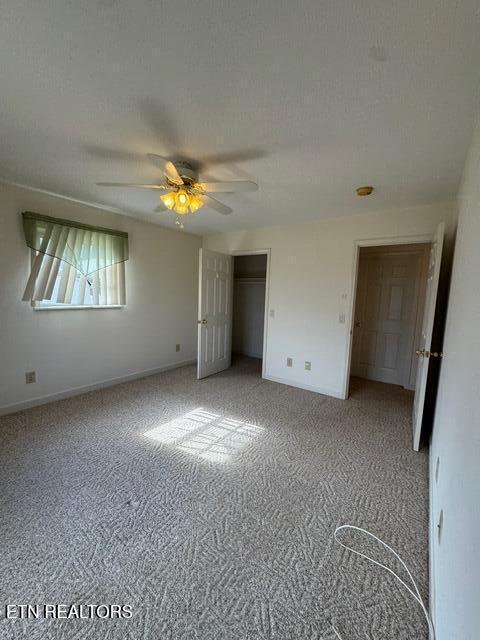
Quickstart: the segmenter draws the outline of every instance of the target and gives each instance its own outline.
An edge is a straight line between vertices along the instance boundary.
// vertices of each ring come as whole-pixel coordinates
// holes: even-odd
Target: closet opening
[[[264,351],[267,266],[267,253],[244,255],[234,255],[233,275],[233,307],[232,330],[232,363],[244,363],[258,371],[258,376],[262,375]]]

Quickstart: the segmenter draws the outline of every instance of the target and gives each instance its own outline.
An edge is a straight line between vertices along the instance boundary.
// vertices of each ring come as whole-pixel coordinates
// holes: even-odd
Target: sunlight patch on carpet
[[[200,457],[207,460],[224,463],[231,459],[234,454],[247,445],[262,432],[265,428],[231,417],[225,416],[205,410],[201,406],[183,415],[146,432],[144,436],[160,443],[173,446],[180,450]]]

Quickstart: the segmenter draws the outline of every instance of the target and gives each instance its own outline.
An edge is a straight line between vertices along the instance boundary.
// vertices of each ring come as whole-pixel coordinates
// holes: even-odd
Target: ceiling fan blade
[[[163,171],[165,171],[165,165],[169,162],[168,158],[165,158],[159,155],[150,153],[146,154],[151,163],[158,168],[159,168]]]
[[[184,183],[182,178],[178,172],[173,162],[169,161],[165,164],[165,173],[169,179],[173,182],[178,185],[183,185]]]
[[[248,192],[255,191],[258,189],[258,185],[251,181],[232,181],[226,182],[203,182],[198,184],[205,192],[220,193]]]
[[[167,185],[144,184],[134,183],[110,182],[98,182],[96,183],[98,186],[111,187],[124,187],[133,188],[150,189],[154,189],[167,190],[171,188]]]
[[[201,201],[207,206],[223,215],[228,215],[232,213],[233,209],[225,205],[214,198],[210,196],[204,194],[198,196]]]
[[[176,184],[180,185],[184,184],[182,179],[175,166],[171,161],[163,157],[156,154],[148,153],[147,156],[152,164],[161,169],[170,180]]]

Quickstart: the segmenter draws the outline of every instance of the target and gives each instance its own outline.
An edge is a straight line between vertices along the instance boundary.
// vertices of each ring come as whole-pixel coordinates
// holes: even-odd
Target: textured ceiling
[[[101,180],[158,180],[159,172],[145,159],[146,152],[188,157],[204,162],[204,176],[220,179],[255,179],[260,187],[257,193],[221,196],[236,211],[227,217],[205,209],[187,221],[187,230],[199,233],[253,227],[447,200],[456,194],[476,111],[480,73],[480,6],[477,1],[404,0],[390,3],[384,0],[234,1],[74,0],[3,0],[0,25],[0,177],[121,210],[171,227],[175,218],[170,214],[153,214],[158,195],[154,192],[102,189],[94,184]],[[354,186],[367,183],[378,187],[374,196],[361,201],[354,196]]]

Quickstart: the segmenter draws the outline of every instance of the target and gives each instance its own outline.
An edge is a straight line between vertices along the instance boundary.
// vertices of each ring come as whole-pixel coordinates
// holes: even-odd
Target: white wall
[[[432,234],[440,221],[445,220],[449,229],[454,225],[456,209],[455,204],[439,204],[408,209],[322,220],[316,222],[204,236],[203,247],[227,253],[237,250],[271,249],[269,307],[276,316],[268,318],[266,358],[266,376],[271,379],[314,390],[338,397],[343,397],[346,380],[350,328],[348,315],[353,291],[355,240],[391,237],[403,237],[407,243],[411,235]],[[293,357],[293,368],[286,368],[286,357]],[[306,359],[312,363],[312,371],[303,370]],[[347,313],[346,324],[339,324],[339,315]]]
[[[20,402],[19,407],[35,398],[49,396],[114,378],[122,377],[196,359],[196,322],[199,237],[170,230],[151,224],[47,195],[0,184],[0,410]],[[129,232],[130,258],[126,265],[127,306],[121,309],[67,310],[35,311],[21,299],[29,271],[30,256],[24,240],[20,214],[24,209]],[[25,385],[25,371],[36,370],[37,383]],[[181,343],[181,351],[176,354],[175,343]]]
[[[442,362],[431,448],[431,490],[433,595],[437,640],[476,640],[480,635],[480,559],[478,543],[480,534],[480,285],[480,127],[478,125],[464,173],[464,180],[459,199],[459,222],[443,351],[445,355]],[[444,513],[441,543],[438,542],[436,525],[442,508]],[[438,457],[439,461],[438,483],[434,480]]]

